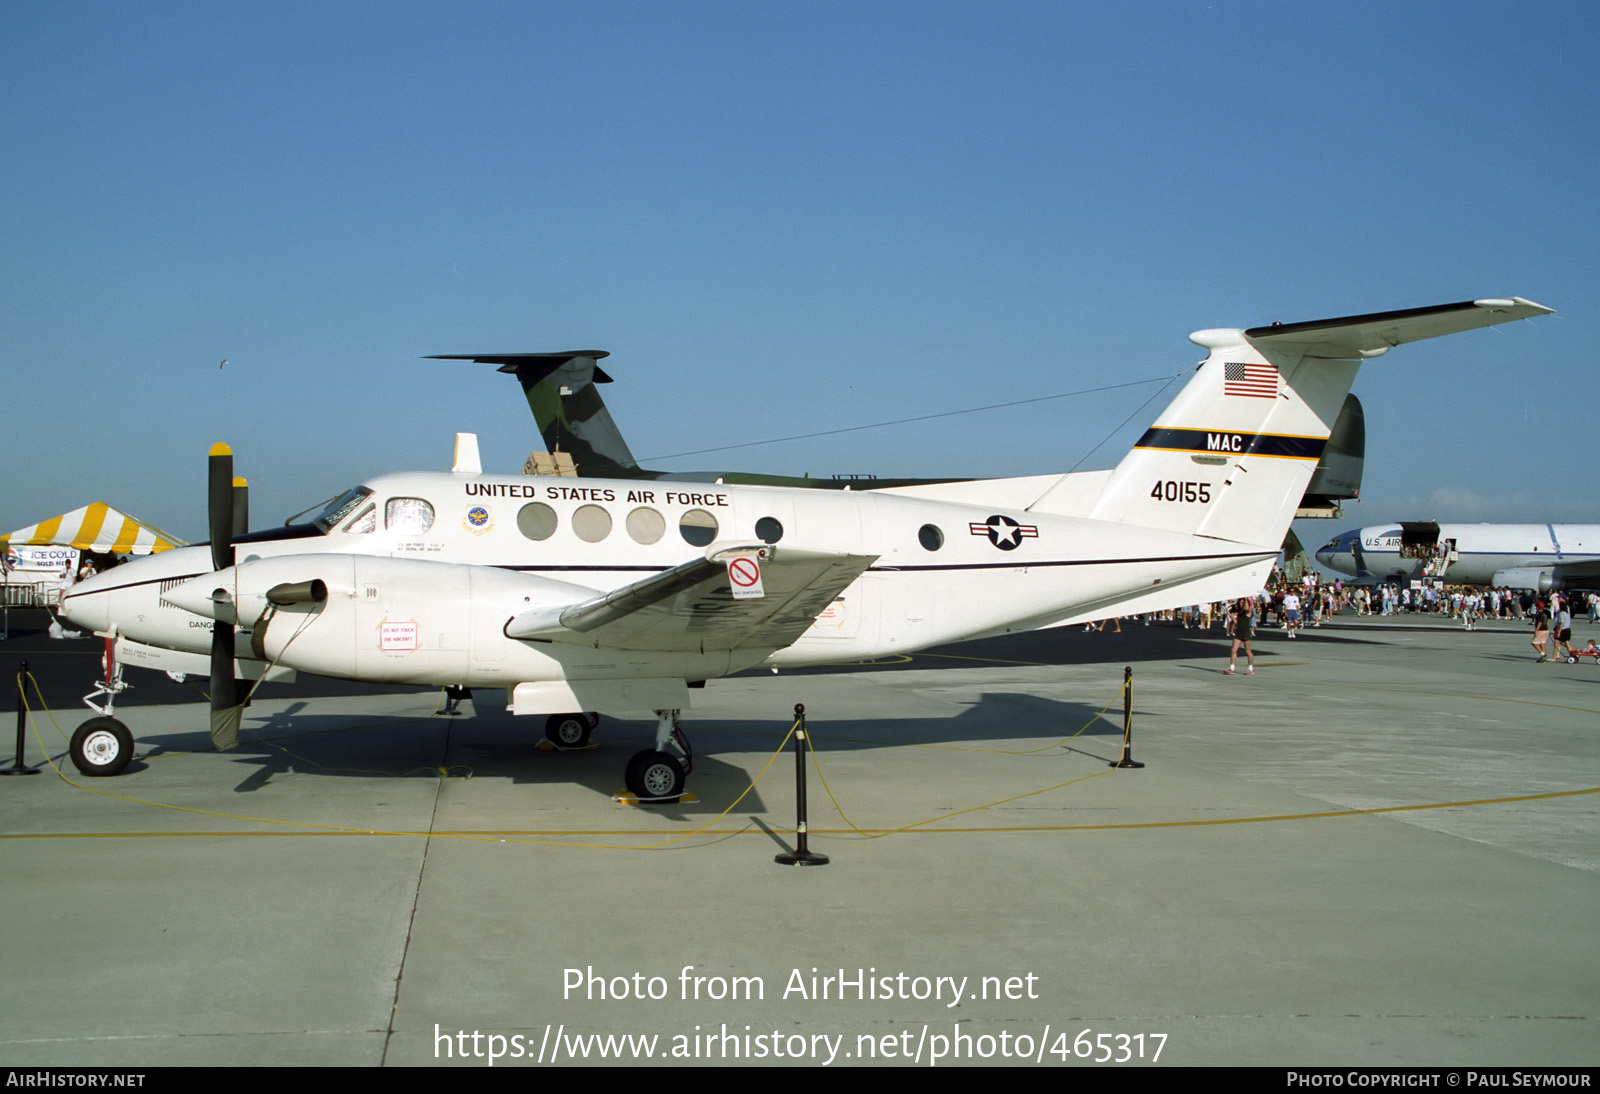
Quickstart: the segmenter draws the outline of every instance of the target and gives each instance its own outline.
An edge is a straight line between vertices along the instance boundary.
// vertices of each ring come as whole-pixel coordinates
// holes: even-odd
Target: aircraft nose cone
[[[110,629],[110,615],[111,599],[109,575],[98,575],[73,586],[64,593],[60,608],[60,614],[77,627],[90,631],[106,631]]]

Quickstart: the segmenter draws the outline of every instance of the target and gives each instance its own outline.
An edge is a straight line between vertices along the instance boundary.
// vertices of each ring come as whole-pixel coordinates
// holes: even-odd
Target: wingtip
[[[1475,306],[1495,311],[1509,311],[1513,310],[1526,311],[1533,315],[1555,314],[1555,309],[1521,297],[1511,297],[1509,298],[1489,298],[1477,299],[1473,301]]]

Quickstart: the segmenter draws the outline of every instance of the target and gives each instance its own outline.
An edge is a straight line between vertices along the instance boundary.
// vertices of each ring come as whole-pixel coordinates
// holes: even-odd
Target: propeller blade
[[[247,534],[249,530],[248,505],[248,481],[241,477],[233,477],[232,482],[233,508],[233,518],[231,531],[233,538]]]
[[[228,751],[237,746],[243,710],[242,699],[243,689],[233,673],[235,653],[235,628],[233,623],[218,621],[213,624],[211,651],[211,739],[218,751]],[[219,442],[210,449],[208,471],[208,518],[213,568],[219,572],[235,562],[232,539],[236,531],[235,483],[231,448]]]
[[[210,689],[211,723],[210,735],[214,746],[220,751],[229,751],[237,745],[243,710],[240,682],[234,677],[235,631],[233,624],[219,621],[213,624]]]
[[[212,446],[209,456],[208,479],[208,518],[213,570],[222,570],[233,563],[232,538],[234,526],[233,460],[231,450],[224,442]]]

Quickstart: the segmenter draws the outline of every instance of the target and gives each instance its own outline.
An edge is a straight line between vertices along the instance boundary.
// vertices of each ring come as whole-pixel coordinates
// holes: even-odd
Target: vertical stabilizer
[[[1096,518],[1265,546],[1280,544],[1329,440],[1361,361],[1381,355],[1398,344],[1551,313],[1552,309],[1520,298],[1498,298],[1300,323],[1241,329],[1208,329],[1191,334],[1191,341],[1211,351],[1195,375],[1112,473],[1088,515]],[[1052,512],[1049,491],[1030,508]]]
[[[1344,501],[1359,497],[1364,468],[1365,440],[1364,412],[1359,400],[1354,394],[1348,394],[1333,427],[1321,459],[1297,511],[1298,516],[1326,517],[1339,515]]]
[[[612,380],[596,363],[610,354],[599,349],[550,353],[437,355],[429,359],[462,360],[498,365],[500,371],[517,377],[550,453],[569,453],[578,473],[590,477],[640,477],[640,469],[595,386]]]
[[[1244,330],[1205,330],[1191,335],[1191,340],[1212,351],[1195,376],[1118,465],[1089,515],[1096,518],[1265,545],[1279,543],[1310,481],[1358,366],[1356,361],[1307,358],[1297,349],[1258,344]]]

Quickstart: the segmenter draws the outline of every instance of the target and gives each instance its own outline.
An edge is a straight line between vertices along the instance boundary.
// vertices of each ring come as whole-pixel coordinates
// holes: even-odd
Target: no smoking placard
[[[735,599],[759,598],[764,596],[759,562],[753,557],[738,557],[729,561],[727,565],[730,588]]]

